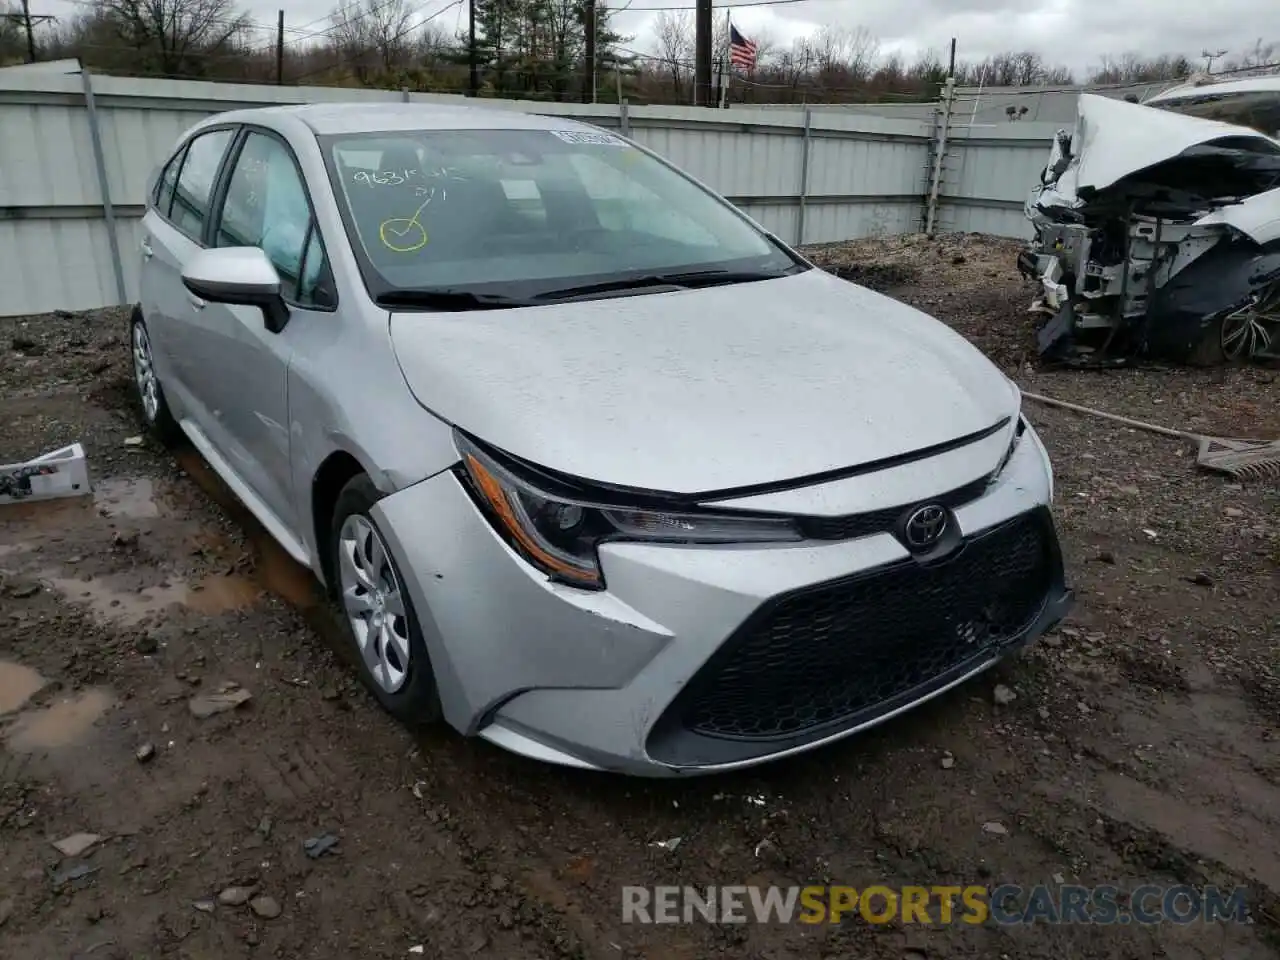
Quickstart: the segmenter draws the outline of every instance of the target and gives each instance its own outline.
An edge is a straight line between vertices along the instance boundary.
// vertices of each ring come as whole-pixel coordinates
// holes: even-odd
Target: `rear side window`
[[[162,171],[157,183],[155,194],[153,198],[156,210],[165,217],[169,217],[177,177],[185,152],[185,148],[180,150],[171,158]]]
[[[233,130],[221,129],[199,135],[190,143],[175,186],[170,218],[176,227],[193,239],[199,239],[209,215],[212,188],[224,155],[233,135]]]

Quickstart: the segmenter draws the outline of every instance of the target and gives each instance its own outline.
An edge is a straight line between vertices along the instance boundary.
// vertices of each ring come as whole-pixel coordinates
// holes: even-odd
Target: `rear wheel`
[[[336,591],[350,638],[358,655],[361,678],[377,700],[391,714],[406,723],[429,723],[440,719],[441,710],[436,683],[417,618],[402,575],[370,512],[380,496],[369,477],[360,475],[347,482],[337,499],[332,526],[331,563]]]
[[[148,430],[166,445],[180,438],[181,431],[166,401],[154,364],[154,357],[148,330],[140,310],[135,310],[131,320],[130,331],[131,356],[135,387],[144,422]]]

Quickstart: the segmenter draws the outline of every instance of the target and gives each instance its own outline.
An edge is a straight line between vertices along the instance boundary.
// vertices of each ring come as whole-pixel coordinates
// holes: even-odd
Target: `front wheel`
[[[435,678],[412,602],[404,585],[405,581],[370,512],[380,495],[368,476],[360,475],[348,482],[337,499],[332,525],[331,556],[335,588],[350,638],[358,656],[361,679],[386,711],[405,723],[416,724],[435,722],[442,716]]]
[[[1207,366],[1222,363],[1241,363],[1256,357],[1275,356],[1273,349],[1280,338],[1280,282],[1270,288],[1253,294],[1245,304],[1212,321],[1205,329],[1203,339],[1193,350],[1189,358],[1194,365]]]

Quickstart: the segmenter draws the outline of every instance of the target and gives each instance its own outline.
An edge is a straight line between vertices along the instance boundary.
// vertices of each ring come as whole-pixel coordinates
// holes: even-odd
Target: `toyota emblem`
[[[904,525],[904,535],[908,547],[914,550],[921,550],[935,545],[947,530],[948,524],[948,514],[945,508],[936,504],[930,504],[919,508],[910,513]]]

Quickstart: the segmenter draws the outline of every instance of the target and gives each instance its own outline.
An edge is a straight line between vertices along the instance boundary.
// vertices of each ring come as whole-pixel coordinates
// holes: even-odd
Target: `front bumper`
[[[591,593],[551,582],[517,556],[496,534],[451,473],[442,474],[381,500],[373,512],[407,580],[437,677],[445,718],[463,733],[478,735],[515,752],[566,765],[655,776],[701,773],[747,766],[820,746],[882,722],[980,673],[1063,618],[1071,602],[1050,511],[1052,479],[1044,449],[1030,429],[999,478],[981,496],[953,509],[965,547],[927,570],[931,592],[912,593],[912,557],[893,535],[884,532],[846,541],[724,546],[614,543],[600,552],[608,590]],[[1003,578],[1020,577],[1020,606],[1006,617],[966,586],[984,551],[1003,560],[1015,554],[999,546],[1000,537],[1019,542],[1023,561],[989,576],[993,598]],[[783,652],[783,641],[760,636],[759,625],[788,604],[812,595],[846,596],[847,588],[864,591],[837,610],[809,610],[806,632],[786,634],[790,656],[771,665],[770,651]],[[947,608],[947,596],[978,606],[998,629],[975,628],[974,609]],[[923,623],[947,623],[948,644],[912,632]],[[868,689],[861,676],[870,662],[893,680]],[[878,611],[875,591],[893,580],[893,600]],[[940,488],[953,489],[973,479],[970,474]],[[780,680],[775,692],[769,686],[771,670]],[[1038,567],[1026,559],[1040,549]]]

